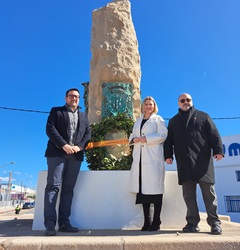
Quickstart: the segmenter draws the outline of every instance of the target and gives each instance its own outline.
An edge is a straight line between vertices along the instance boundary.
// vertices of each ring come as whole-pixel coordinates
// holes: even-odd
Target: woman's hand
[[[140,142],[142,143],[146,143],[147,141],[146,137],[144,136],[142,137],[140,137]]]
[[[133,140],[134,143],[140,143],[140,138],[142,137],[135,137]]]
[[[141,137],[135,137],[133,140],[134,143],[141,143],[139,142],[143,143],[146,143],[147,141],[145,136]]]

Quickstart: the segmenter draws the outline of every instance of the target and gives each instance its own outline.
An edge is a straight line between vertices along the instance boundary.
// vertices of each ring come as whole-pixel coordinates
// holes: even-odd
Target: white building
[[[10,190],[8,193],[8,184],[2,184],[0,188],[1,188],[1,190],[0,201],[9,200],[26,200],[28,196],[36,196],[36,190],[32,189],[33,188],[28,188],[24,186],[21,186],[13,184],[10,185]]]

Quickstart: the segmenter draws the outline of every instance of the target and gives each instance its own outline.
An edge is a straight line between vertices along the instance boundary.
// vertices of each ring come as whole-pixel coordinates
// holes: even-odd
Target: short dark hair
[[[76,88],[72,88],[66,91],[66,97],[67,97],[69,92],[72,91],[77,91],[79,94],[80,96],[80,91]]]

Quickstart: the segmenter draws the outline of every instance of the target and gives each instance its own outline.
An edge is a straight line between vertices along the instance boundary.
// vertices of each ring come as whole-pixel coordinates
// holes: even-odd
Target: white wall
[[[135,205],[135,194],[128,192],[128,185],[129,171],[87,171],[85,172],[80,172],[74,192],[75,191],[72,208],[72,213],[70,219],[71,223],[81,229],[111,229],[134,228],[141,228],[143,224],[142,205]],[[185,220],[186,208],[182,198],[181,186],[178,185],[176,171],[166,171],[165,186],[165,192],[163,200],[163,207],[161,217],[162,223],[161,228],[181,228],[186,224]],[[37,190],[36,205],[32,230],[44,230],[43,217],[43,209],[44,191],[46,183],[47,171],[41,171],[39,174]]]
[[[232,222],[240,222],[240,212],[226,212],[225,205],[224,196],[240,196],[240,182],[237,182],[236,178],[236,174],[235,171],[238,170],[240,171],[240,165],[227,165],[229,166],[221,167],[216,167],[215,170],[215,174],[216,180],[215,189],[217,194],[218,200],[218,213],[222,215],[226,215],[230,216]],[[205,211],[205,207],[202,198],[200,189],[198,189],[198,197],[199,207],[200,211],[206,212]]]

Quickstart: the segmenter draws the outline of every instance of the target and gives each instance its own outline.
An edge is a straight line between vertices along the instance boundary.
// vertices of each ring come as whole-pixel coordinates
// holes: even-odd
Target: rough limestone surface
[[[102,94],[102,88],[101,84],[104,82],[129,83],[133,85],[133,115],[135,120],[140,114],[140,80],[141,76],[140,61],[140,57],[138,47],[138,43],[134,26],[132,21],[131,10],[131,6],[129,0],[116,0],[99,9],[93,11],[92,18],[92,31],[91,48],[92,54],[89,86],[88,107],[88,115],[90,123],[100,122],[101,118]]]

